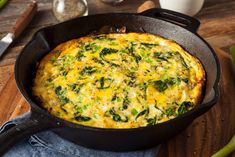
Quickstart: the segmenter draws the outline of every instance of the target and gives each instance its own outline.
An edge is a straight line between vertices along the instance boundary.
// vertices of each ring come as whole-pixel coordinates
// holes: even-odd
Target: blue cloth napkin
[[[46,132],[41,132],[33,135],[23,140],[10,149],[7,153],[5,153],[3,157],[58,157],[156,157],[159,149],[160,145],[150,149],[138,151],[126,152],[117,152],[103,151],[86,148],[75,144],[68,141],[58,136],[54,133],[50,131],[44,131]],[[0,134],[11,127],[15,125],[19,122],[22,117],[26,116],[27,112],[26,114],[6,123],[0,127]]]

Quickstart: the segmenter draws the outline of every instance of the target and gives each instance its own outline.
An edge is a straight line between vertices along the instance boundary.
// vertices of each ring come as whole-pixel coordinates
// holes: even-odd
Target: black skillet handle
[[[36,118],[35,114],[32,114],[30,111],[30,113],[23,117],[18,121],[16,125],[12,125],[9,129],[9,126],[6,131],[2,132],[0,135],[0,156],[1,156],[14,145],[21,140],[26,137],[28,137],[33,134],[37,132],[42,131],[53,127],[48,123],[50,122],[44,122],[46,121],[42,120],[44,118]]]
[[[194,33],[196,33],[200,25],[200,22],[196,19],[192,17],[188,16],[187,15],[176,12],[169,10],[157,8],[153,8],[145,11],[139,14],[146,16],[158,18],[164,20],[181,26]]]

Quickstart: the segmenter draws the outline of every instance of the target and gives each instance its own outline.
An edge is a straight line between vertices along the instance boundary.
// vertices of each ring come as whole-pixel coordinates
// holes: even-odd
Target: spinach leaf
[[[88,51],[93,50],[94,47],[95,49],[96,45],[95,43],[89,43],[85,45],[84,48],[87,52]]]
[[[153,48],[151,47],[159,46],[159,44],[150,43],[146,43],[143,42],[139,44],[148,48]]]
[[[112,66],[120,66],[107,60],[105,58],[106,55],[114,53],[117,53],[119,51],[117,49],[109,48],[103,48],[100,53],[101,54],[99,54],[102,59],[106,62]]]
[[[71,90],[77,93],[77,95],[80,91],[83,85],[84,84],[79,84],[81,85],[74,83],[70,85]]]
[[[154,88],[158,90],[159,92],[163,92],[164,91],[168,88],[167,83],[167,82],[161,80],[158,80],[153,82],[154,84],[153,83]]]
[[[63,94],[62,89],[62,88],[63,87],[59,86],[55,88],[55,92],[57,96],[58,94],[58,96]]]
[[[180,59],[182,64],[185,68],[188,68],[188,66],[185,61],[183,57],[180,55]]]
[[[109,78],[102,77],[97,81],[99,86],[96,88],[101,89],[106,89],[110,87],[112,82],[112,80],[113,79]]]
[[[100,56],[103,60],[105,56],[109,54],[116,53],[119,51],[117,49],[109,48],[103,48],[100,53]]]
[[[63,76],[67,76],[68,72],[69,71],[63,71],[62,74]]]
[[[59,86],[55,88],[55,92],[58,97],[63,105],[64,104],[65,104],[69,102],[69,99],[68,98],[64,96],[65,91],[63,90],[61,86]]]
[[[173,107],[168,107],[170,108],[166,109],[165,114],[169,117],[175,115],[175,108]]]
[[[149,83],[145,82],[141,84],[140,83],[139,88],[144,91],[144,98],[146,101],[147,97],[147,92],[148,84]]]
[[[182,65],[187,69],[188,69],[188,66],[184,59],[179,52],[175,52],[179,59]]]
[[[78,116],[75,117],[75,121],[76,120],[80,122],[84,122],[89,121],[92,119],[90,117],[78,115]]]
[[[92,58],[92,60],[96,63],[100,63],[98,64],[104,65],[104,63],[102,62],[103,61],[96,58]]]
[[[147,126],[155,125],[156,123],[156,117],[152,118],[150,118],[146,119],[147,123],[148,123]]]
[[[138,65],[139,61],[143,58],[139,55],[134,53],[134,47],[137,45],[132,42],[131,43],[127,48],[127,49],[129,53],[135,60]]]
[[[125,116],[125,119],[122,119],[120,115],[119,115],[115,112],[114,108],[111,108],[109,111],[110,115],[112,115],[112,119],[117,122],[128,122],[128,118],[129,117]]]
[[[126,95],[123,101],[123,110],[126,110],[128,107],[130,103],[130,101],[127,94]]]
[[[82,57],[84,57],[83,51],[79,50],[76,55],[75,58],[79,61],[81,61]]]
[[[146,109],[145,109],[139,113],[138,114],[135,119],[137,120],[138,118],[144,115],[148,115],[149,113],[149,108],[148,108]]]
[[[181,80],[177,77],[178,78],[174,78],[170,77],[171,78],[168,78],[164,80],[158,80],[153,82],[153,85],[155,88],[156,89],[160,92],[161,92],[165,91],[168,87],[173,86],[175,84],[179,84]]]
[[[57,62],[55,63],[58,63],[60,65],[65,69],[67,69],[65,68],[71,65],[71,63],[72,63],[76,60],[75,56],[67,54],[63,56],[57,58]]]
[[[155,52],[154,55],[154,57],[160,60],[167,61],[168,63],[168,59],[172,58],[173,57],[173,53],[171,52],[164,52],[166,53],[160,52]]]
[[[183,101],[178,109],[178,113],[179,115],[183,114],[188,111],[189,111],[190,108],[194,106],[192,102],[188,101],[184,101],[184,103]]]
[[[132,86],[133,88],[134,83],[135,85],[136,77],[134,72],[129,72],[129,73],[125,75],[129,78],[130,78],[130,82],[129,80],[128,84],[131,88]]]
[[[158,110],[162,112],[160,113],[164,113],[164,111],[157,106],[156,99],[155,101],[155,106],[154,107]]]
[[[172,77],[168,78],[165,80],[165,81],[169,87],[170,86],[171,86],[175,84],[179,84],[181,81],[179,77],[174,78]]]
[[[111,101],[116,101],[118,98],[116,93],[115,93],[112,98]]]
[[[90,75],[96,72],[98,70],[94,67],[88,66],[84,68],[83,68],[80,73],[82,75]]]

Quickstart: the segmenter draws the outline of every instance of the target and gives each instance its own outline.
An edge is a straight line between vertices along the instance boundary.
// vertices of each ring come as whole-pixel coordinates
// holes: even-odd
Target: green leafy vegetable
[[[61,104],[60,109],[66,113],[68,113],[66,109],[64,109],[64,105],[62,105]]]
[[[112,66],[120,66],[116,64],[109,61],[105,59],[105,56],[113,53],[117,53],[119,51],[117,49],[109,48],[103,48],[100,53],[101,54],[99,54],[102,59],[106,62],[110,64]]]
[[[168,63],[168,59],[172,58],[173,57],[173,53],[171,52],[164,52],[166,53],[160,52],[155,52],[154,55],[154,57],[160,60],[167,61]]]
[[[96,88],[101,89],[106,89],[110,87],[112,82],[112,79],[110,78],[101,77],[97,82],[98,82],[98,87]]]
[[[80,122],[84,122],[89,121],[92,119],[90,117],[78,115],[78,116],[75,117],[75,121],[76,120]]]
[[[149,83],[145,82],[141,84],[140,83],[139,88],[144,91],[144,98],[146,101],[147,97],[147,92],[148,84]]]
[[[189,101],[184,101],[184,103],[183,101],[178,109],[178,114],[180,115],[186,112],[191,108],[189,107],[193,107],[193,103]]]
[[[69,71],[63,71],[62,74],[63,76],[67,76],[68,72]]]
[[[111,108],[109,111],[109,112],[112,116],[112,119],[117,122],[128,122],[128,117],[125,116],[125,119],[122,119],[120,115],[119,115],[115,112],[114,108]]]
[[[94,43],[89,43],[85,45],[84,48],[86,51],[94,50],[92,49],[97,45]]]
[[[127,109],[130,103],[130,101],[127,94],[126,95],[123,101],[123,108],[124,110]]]
[[[83,51],[79,50],[76,55],[75,58],[79,61],[81,61],[82,57],[84,57]]]
[[[153,82],[153,85],[155,88],[156,89],[160,92],[161,92],[165,91],[168,87],[173,86],[175,84],[179,84],[181,80],[177,77],[178,78],[174,78],[170,77],[172,78],[168,78],[164,80],[158,80]]]
[[[130,55],[134,58],[136,63],[138,64],[139,62],[142,58],[140,55],[134,53],[134,47],[137,45],[132,42],[131,43],[127,48],[129,55]]]
[[[164,111],[158,107],[156,101],[155,102],[155,106],[154,106],[157,110],[161,111],[162,114],[164,114]]]
[[[138,114],[135,119],[137,120],[138,118],[144,115],[148,115],[149,111],[149,108],[145,109]]]
[[[152,118],[150,118],[146,119],[146,120],[148,124],[147,123],[148,126],[153,125],[157,124],[156,123],[156,117]]]
[[[65,91],[63,90],[61,86],[59,86],[55,88],[55,92],[58,97],[63,105],[64,104],[65,104],[69,102],[69,99],[68,98],[64,96]]]
[[[66,69],[66,67],[70,66],[70,64],[74,62],[76,59],[74,56],[70,55],[65,55],[61,57],[58,57],[57,59],[57,63],[60,65],[62,62],[62,68]]]
[[[160,80],[156,80],[158,81],[154,81],[154,88],[156,88],[159,92],[163,92],[164,91],[168,88],[167,83],[167,82]]]
[[[75,83],[73,84],[71,84],[70,87],[72,90],[73,91],[74,91],[78,94],[80,91],[83,85],[83,84],[80,85]]]
[[[182,65],[187,69],[188,69],[188,66],[184,59],[179,52],[175,52],[175,53],[178,57],[181,62]]]
[[[132,87],[133,87],[134,84],[136,80],[136,77],[134,72],[129,72],[126,76],[131,79],[130,80],[128,83],[129,86]]]
[[[159,46],[159,44],[149,43],[142,43],[144,42],[141,43],[139,44],[148,48],[153,48],[151,47]]]
[[[119,51],[117,49],[109,48],[103,48],[101,52],[100,53],[100,57],[104,59],[105,56],[109,54],[116,53]]]
[[[98,64],[104,65],[104,63],[102,62],[103,61],[96,58],[91,59],[96,63],[100,63]]]
[[[55,88],[55,91],[56,95],[61,95],[62,93],[62,88],[63,87],[59,86]]]
[[[96,72],[98,70],[95,68],[90,66],[86,66],[88,67],[83,68],[81,72],[79,73],[82,75],[90,75]]]
[[[111,101],[116,101],[117,99],[118,98],[116,93],[115,93],[112,98]]]
[[[60,67],[59,68],[59,74],[66,77],[68,73],[68,69],[67,71],[64,66]]]
[[[170,108],[166,109],[165,114],[169,117],[174,115],[175,113],[175,109],[172,107],[168,107]]]

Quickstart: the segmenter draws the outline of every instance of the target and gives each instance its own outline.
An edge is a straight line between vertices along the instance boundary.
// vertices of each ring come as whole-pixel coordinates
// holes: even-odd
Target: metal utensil
[[[15,24],[7,35],[3,37],[0,41],[0,58],[9,46],[13,41],[16,37],[17,38],[20,34],[25,28],[31,20],[35,14],[37,10],[37,5],[36,1],[32,1],[27,8],[17,20]]]

